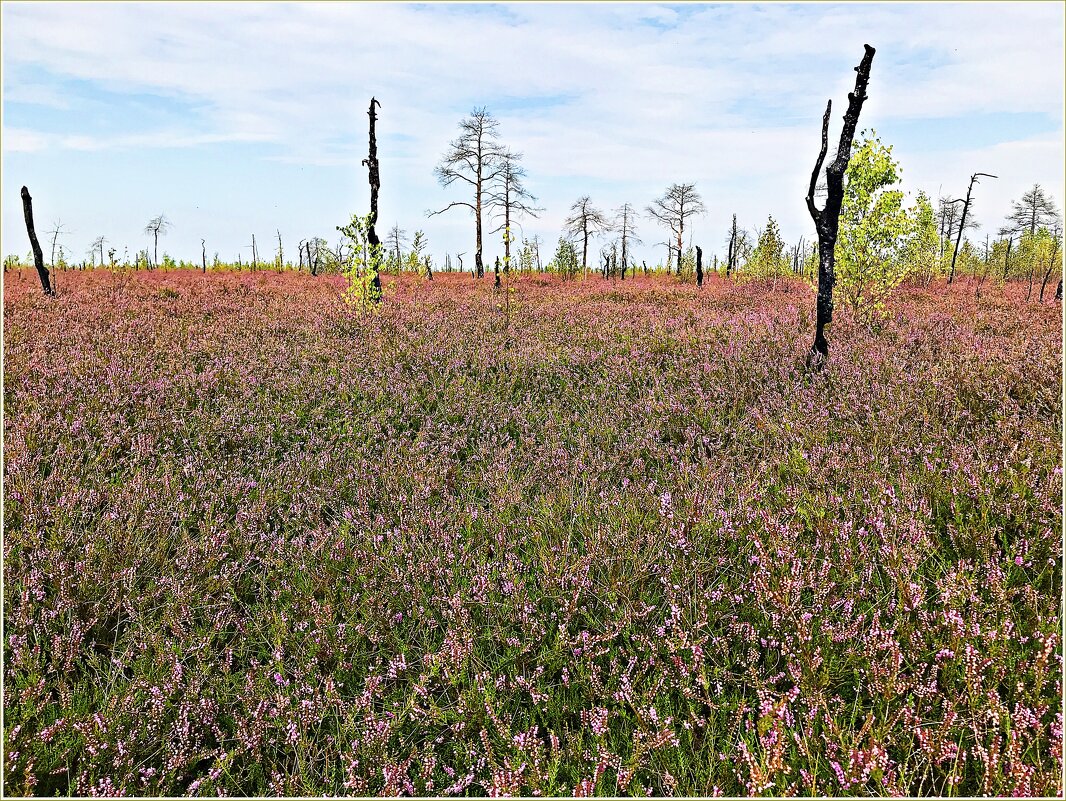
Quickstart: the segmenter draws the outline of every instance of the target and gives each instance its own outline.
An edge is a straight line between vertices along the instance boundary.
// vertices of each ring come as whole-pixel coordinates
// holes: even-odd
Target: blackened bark
[[[696,276],[698,288],[702,288],[703,282],[702,255],[702,249],[700,246],[696,246]]]
[[[33,221],[32,200],[27,187],[23,185],[21,192],[25,221],[34,257],[35,264],[45,295],[54,296],[55,292],[51,284],[49,273],[44,263],[43,254],[36,235]]]
[[[1063,280],[1061,277],[1058,282],[1055,294],[1055,300],[1061,301],[1063,298]]]
[[[812,359],[823,360],[828,357],[828,342],[825,336],[825,327],[832,323],[833,305],[833,289],[835,282],[835,245],[838,235],[839,219],[843,198],[843,182],[862,105],[866,98],[866,89],[875,48],[864,44],[865,55],[855,70],[857,74],[855,88],[849,95],[849,104],[844,116],[844,122],[835,158],[826,170],[828,192],[824,208],[819,211],[815,205],[814,196],[818,177],[828,149],[828,129],[831,111],[831,99],[828,104],[823,118],[821,149],[812,174],[806,201],[809,212],[815,224],[819,240],[819,270],[816,333],[811,352]]]
[[[201,240],[202,246],[202,271],[205,275],[206,271],[206,255],[205,240],[203,239]]]
[[[955,272],[956,260],[961,245],[961,241],[965,228],[966,219],[971,199],[972,187],[978,180],[979,176],[985,176],[994,178],[998,177],[996,176],[984,173],[975,173],[971,177],[966,197],[964,203],[962,216],[957,235],[956,245],[952,255],[952,262],[948,282],[949,286],[953,281]]]
[[[729,243],[726,268],[726,278],[729,279],[733,270],[735,261],[735,255],[737,235],[736,214],[733,213],[730,239]]]
[[[494,289],[501,289],[500,266],[500,261],[499,257],[496,257],[494,269]]]
[[[380,297],[381,286],[380,275],[380,267],[378,255],[380,251],[380,241],[376,233],[375,227],[378,216],[378,195],[380,187],[380,178],[376,139],[376,117],[375,106],[380,107],[380,103],[373,96],[368,109],[369,123],[369,156],[363,163],[368,169],[368,175],[371,197],[371,208],[368,220],[368,229],[367,238],[371,246],[371,259],[374,263],[373,287],[375,291],[375,296]]]
[[[1054,243],[1054,248],[1048,262],[1048,266],[1043,278],[1039,295],[1039,302],[1042,303],[1046,286],[1050,279],[1051,274],[1054,268],[1055,258],[1058,254],[1059,240],[1056,235]]]

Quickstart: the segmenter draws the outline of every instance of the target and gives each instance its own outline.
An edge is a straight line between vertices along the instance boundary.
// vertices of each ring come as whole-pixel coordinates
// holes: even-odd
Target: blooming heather
[[[807,287],[708,280],[703,291],[665,279],[571,282],[520,276],[507,299],[469,276],[389,279],[380,311],[365,314],[342,303],[343,279],[287,274],[63,274],[55,300],[9,272],[4,287],[4,724],[6,794],[125,795],[1062,795],[1062,624],[1061,308],[1027,302],[1014,285],[975,296],[965,284],[899,291],[874,329],[838,310],[829,365],[814,374],[803,368],[815,302]]]

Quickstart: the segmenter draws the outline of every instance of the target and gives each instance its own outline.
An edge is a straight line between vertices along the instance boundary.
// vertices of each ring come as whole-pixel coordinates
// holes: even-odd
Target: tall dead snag
[[[376,233],[375,226],[378,216],[378,196],[380,185],[379,163],[377,153],[375,124],[376,120],[375,106],[380,107],[380,103],[373,96],[368,109],[369,123],[369,156],[362,163],[367,166],[371,197],[371,208],[368,220],[367,239],[371,247],[371,259],[373,263],[372,297],[381,298],[380,266],[379,261],[380,241]]]
[[[32,199],[27,187],[23,185],[21,192],[25,221],[34,257],[35,265],[45,294],[51,296],[56,295],[51,285],[49,273],[44,264],[43,253],[38,241],[34,227],[32,207]]]
[[[498,256],[496,258],[494,270],[494,289],[498,290],[501,289],[500,264],[500,260]]]
[[[973,184],[979,182],[979,176],[983,176],[997,178],[997,176],[979,172],[972,175],[963,207],[962,218],[959,226],[955,248],[952,255],[952,262],[949,277],[948,284],[952,284],[955,272],[956,261],[962,238],[966,225],[966,218],[970,207]]]
[[[812,174],[806,201],[809,212],[815,224],[819,242],[819,265],[816,334],[810,355],[812,363],[819,363],[828,357],[828,343],[825,336],[825,327],[832,323],[833,305],[833,289],[835,282],[835,247],[843,198],[843,182],[862,105],[866,98],[866,90],[875,49],[867,44],[864,57],[855,69],[857,73],[855,89],[850,95],[835,159],[826,167],[827,193],[824,209],[818,210],[814,202],[817,181],[828,149],[828,132],[832,101],[828,101],[822,124],[821,149]]]
[[[696,246],[696,271],[697,287],[702,289],[703,281],[702,256],[702,250],[700,246]]]
[[[201,238],[202,250],[202,271],[205,275],[206,271],[206,250],[205,239]]]

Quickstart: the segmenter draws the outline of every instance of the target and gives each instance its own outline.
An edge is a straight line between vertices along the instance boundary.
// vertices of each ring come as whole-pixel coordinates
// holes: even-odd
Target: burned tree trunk
[[[376,133],[375,127],[376,119],[375,106],[380,107],[380,103],[373,96],[368,109],[369,123],[369,156],[362,163],[368,167],[371,201],[371,208],[368,220],[368,227],[367,238],[371,247],[371,259],[373,263],[373,296],[378,299],[381,295],[380,266],[380,241],[376,233],[375,227],[378,216],[378,195],[380,187],[379,160],[377,156]]]
[[[1042,281],[1039,296],[1039,302],[1042,304],[1046,286],[1050,279],[1051,274],[1054,268],[1055,259],[1058,254],[1059,242],[1057,234],[1054,240],[1054,248],[1049,258],[1047,268]]]
[[[809,360],[818,365],[828,357],[828,342],[825,335],[826,326],[831,324],[833,311],[833,289],[835,282],[835,245],[838,235],[839,219],[843,198],[843,182],[862,105],[866,98],[866,89],[875,48],[864,44],[865,54],[856,70],[857,74],[855,89],[849,96],[849,104],[845,114],[836,156],[826,170],[828,192],[824,208],[819,211],[814,202],[817,181],[828,149],[828,130],[831,111],[831,99],[827,104],[822,126],[821,149],[812,174],[806,201],[809,212],[815,224],[819,241],[819,264],[816,333]]]
[[[34,257],[35,266],[42,284],[45,295],[54,296],[55,292],[51,284],[49,273],[44,263],[43,254],[36,235],[33,221],[32,200],[27,187],[23,185],[21,192],[25,221]]]
[[[952,284],[955,272],[956,261],[965,227],[966,219],[968,213],[968,209],[971,201],[972,187],[978,180],[979,176],[984,176],[996,178],[998,176],[982,173],[975,173],[971,177],[966,197],[964,202],[962,216],[958,231],[956,244],[952,256],[952,262],[950,270],[948,284]]]
[[[702,256],[702,249],[700,246],[696,246],[696,271],[697,287],[702,289],[703,281]]]
[[[737,238],[736,213],[732,217],[732,223],[727,257],[726,270],[726,278],[729,279],[734,267]]]
[[[500,267],[500,261],[499,257],[496,257],[494,271],[494,289],[498,290],[501,288]]]
[[[206,274],[206,254],[205,239],[201,239],[202,249],[202,273]]]
[[[1061,277],[1058,282],[1055,294],[1055,300],[1060,301],[1063,299],[1063,280]]]

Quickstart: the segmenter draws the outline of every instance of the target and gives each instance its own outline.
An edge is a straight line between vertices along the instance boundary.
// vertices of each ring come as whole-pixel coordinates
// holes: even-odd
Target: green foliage
[[[535,258],[533,248],[528,240],[523,239],[523,245],[519,255],[519,268],[524,272],[530,272],[534,269],[535,263]]]
[[[21,263],[19,256],[15,254],[11,254],[5,257],[3,265],[5,270],[12,269],[20,269]]]
[[[919,191],[910,213],[911,225],[909,235],[905,238],[903,256],[907,273],[927,283],[936,273],[939,266],[939,257],[940,242],[935,213],[929,198],[923,191]]]
[[[423,231],[419,230],[415,232],[411,248],[404,261],[404,269],[424,275],[425,273],[423,262],[422,253],[425,249],[427,244],[425,235]]]
[[[892,147],[884,145],[872,131],[856,148],[847,168],[839,235],[835,253],[838,294],[860,319],[869,320],[884,313],[886,299],[908,274],[908,248],[913,240],[916,254],[928,246],[930,215],[920,199],[912,211],[904,207],[904,192],[893,187],[900,182],[900,166],[892,157]],[[920,229],[917,221],[923,217]]]
[[[579,263],[573,243],[562,237],[560,237],[553,260],[554,270],[567,279],[572,279],[577,272],[579,267]]]
[[[343,296],[346,303],[366,310],[373,308],[380,302],[382,296],[378,277],[383,258],[383,249],[380,244],[371,245],[367,238],[370,221],[370,215],[363,216],[353,215],[349,224],[344,226],[337,226],[337,230],[349,239],[352,244],[350,254],[342,268],[347,281],[347,287]]]
[[[756,247],[752,250],[744,267],[744,274],[749,277],[760,279],[777,279],[789,273],[789,262],[785,252],[785,245],[781,237],[778,223],[773,217],[769,215],[767,223],[759,237]]]

